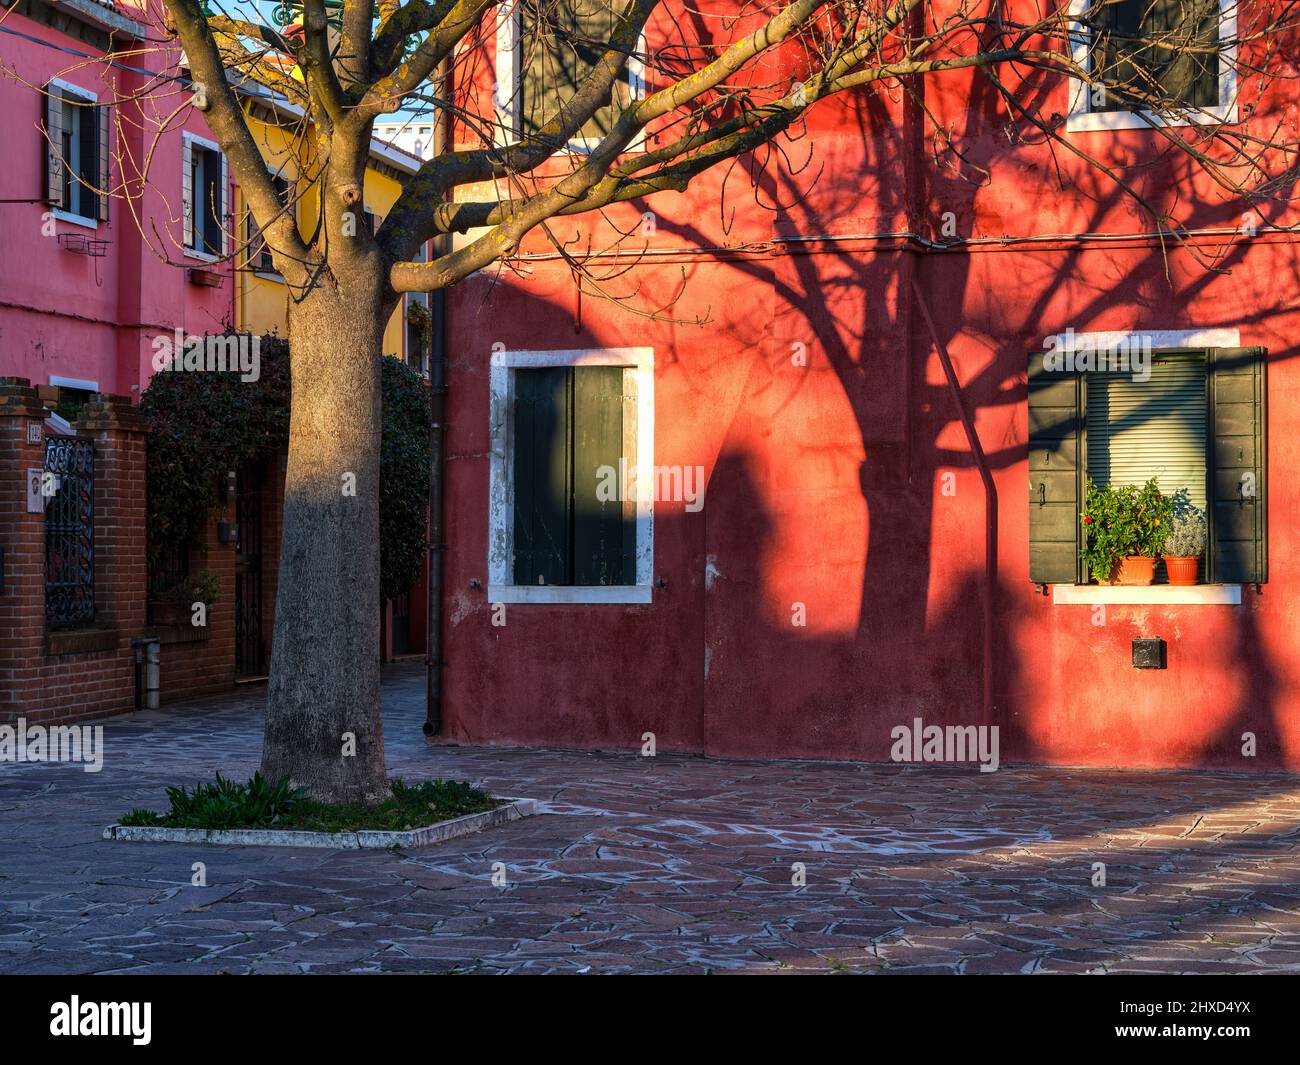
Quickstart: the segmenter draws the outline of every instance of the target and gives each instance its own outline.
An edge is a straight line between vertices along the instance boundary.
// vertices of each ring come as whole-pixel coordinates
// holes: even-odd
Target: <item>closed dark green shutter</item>
[[[1262,583],[1267,580],[1267,474],[1266,451],[1266,351],[1261,348],[1219,348],[1211,350],[1210,403],[1214,473],[1212,480],[1214,499],[1211,521],[1213,580],[1222,583]]]
[[[630,545],[635,530],[625,518],[625,508],[618,489],[623,479],[619,460],[624,456],[623,368],[617,367],[577,367],[574,372],[574,456],[573,479],[574,583],[580,585],[618,585],[631,583]],[[616,489],[612,491],[597,491],[602,485]]]
[[[1075,583],[1078,576],[1078,534],[1079,464],[1081,425],[1078,374],[1044,369],[1042,352],[1029,357],[1028,390],[1029,448],[1029,577],[1036,583]]]
[[[81,182],[77,195],[80,205],[78,213],[84,217],[94,219],[99,218],[100,208],[100,196],[96,190],[100,179],[100,135],[99,112],[88,104],[83,104],[80,109],[79,130],[81,167],[78,176]]]
[[[514,450],[514,580],[516,585],[561,585],[571,583],[568,569],[570,534],[570,447],[571,375],[568,368],[524,369],[515,373]]]

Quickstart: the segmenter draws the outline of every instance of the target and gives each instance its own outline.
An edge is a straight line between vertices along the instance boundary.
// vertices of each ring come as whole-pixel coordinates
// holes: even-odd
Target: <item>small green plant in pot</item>
[[[1190,503],[1185,488],[1176,493],[1173,499],[1173,509],[1168,524],[1168,532],[1164,545],[1163,554],[1170,586],[1191,586],[1197,584],[1199,579],[1199,561],[1205,552],[1207,540],[1207,524],[1205,512]]]
[[[1173,501],[1161,493],[1154,477],[1140,487],[1133,485],[1098,485],[1089,477],[1084,509],[1081,519],[1084,529],[1081,555],[1092,577],[1102,584],[1148,585],[1153,581],[1155,560],[1161,556],[1168,531],[1168,520]]]

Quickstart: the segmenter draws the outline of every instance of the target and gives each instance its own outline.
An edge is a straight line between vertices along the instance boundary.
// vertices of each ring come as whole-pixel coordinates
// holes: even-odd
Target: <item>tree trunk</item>
[[[358,270],[341,283],[326,275],[301,302],[290,301],[289,317],[292,402],[283,527],[262,770],[272,781],[284,775],[322,801],[373,802],[389,795],[382,737],[379,665],[380,614],[378,505],[381,401],[380,364],[385,309],[376,271]]]

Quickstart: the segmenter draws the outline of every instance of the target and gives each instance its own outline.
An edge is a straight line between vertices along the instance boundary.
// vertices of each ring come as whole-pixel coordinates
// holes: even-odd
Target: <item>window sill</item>
[[[97,231],[99,224],[98,220],[86,216],[82,216],[62,209],[55,209],[51,211],[52,218],[93,231]]]
[[[184,251],[184,255],[189,258],[206,263],[215,263],[221,260],[221,256],[212,254],[193,248],[187,248]]]
[[[47,631],[45,652],[48,657],[78,654],[92,654],[116,649],[119,642],[118,630],[112,626],[76,628]]]
[[[284,279],[281,273],[254,269],[253,272],[254,276],[259,279],[280,284],[285,284]]]
[[[1067,117],[1065,127],[1066,133],[1184,127],[1227,124],[1232,125],[1239,121],[1236,104],[1203,109],[1176,115],[1164,115],[1153,112],[1114,111],[1110,112],[1074,112]]]
[[[516,586],[490,585],[488,589],[488,601],[494,603],[520,604],[651,604],[652,588],[648,585],[584,586]]]
[[[1135,586],[1111,586],[1054,584],[1053,588],[1053,604],[1058,605],[1106,604],[1111,605],[1239,605],[1241,601],[1241,584],[1206,584],[1184,587],[1165,585]]]

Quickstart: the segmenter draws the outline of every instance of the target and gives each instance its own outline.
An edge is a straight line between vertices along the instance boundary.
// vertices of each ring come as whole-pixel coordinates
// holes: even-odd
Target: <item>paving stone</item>
[[[105,769],[94,775],[69,766],[0,764],[0,973],[707,973],[1261,973],[1300,972],[1300,779],[1294,776],[1003,767],[993,775],[937,767],[720,760],[666,755],[456,747],[423,737],[423,673],[416,665],[384,670],[385,744],[391,772],[409,780],[448,776],[546,803],[541,814],[479,835],[403,852],[320,851],[108,842],[101,830],[133,806],[165,806],[165,787],[222,774],[247,777],[259,764],[263,691],[247,687],[232,695],[105,721]],[[205,862],[208,888],[189,883],[195,861]],[[1093,862],[1106,863],[1107,887],[1092,887]],[[505,890],[491,884],[496,861],[508,870]],[[793,885],[797,862],[807,883]]]

